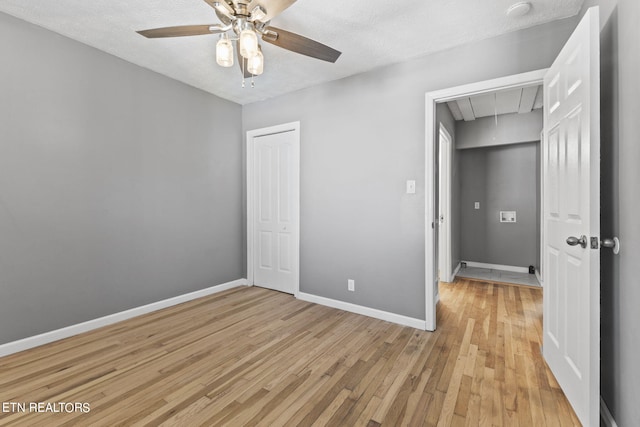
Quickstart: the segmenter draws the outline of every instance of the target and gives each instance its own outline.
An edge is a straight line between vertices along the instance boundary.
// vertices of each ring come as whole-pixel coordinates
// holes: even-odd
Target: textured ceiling
[[[531,12],[523,17],[511,18],[505,14],[508,7],[519,0],[410,0],[400,1],[378,0],[299,0],[272,21],[272,25],[301,34],[342,51],[342,56],[333,64],[306,57],[263,43],[265,62],[264,74],[256,78],[256,87],[241,88],[241,73],[237,67],[223,68],[216,65],[214,51],[218,36],[214,35],[149,40],[137,34],[136,30],[187,24],[215,24],[219,22],[213,9],[202,0],[92,0],[0,0],[1,11],[56,32],[141,66],[238,103],[245,104],[344,77],[473,41],[575,15],[580,9],[584,0],[530,0],[533,6]]]

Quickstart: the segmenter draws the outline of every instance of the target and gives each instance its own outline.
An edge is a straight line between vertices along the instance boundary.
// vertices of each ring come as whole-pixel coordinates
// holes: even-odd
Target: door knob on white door
[[[579,244],[582,248],[586,248],[587,244],[587,237],[583,234],[579,239],[573,236],[568,237],[566,240],[567,244],[571,246],[575,246]]]
[[[602,239],[600,243],[601,247],[610,248],[612,248],[615,255],[619,254],[620,248],[620,242],[618,238],[616,237],[612,237],[614,238],[608,238]]]

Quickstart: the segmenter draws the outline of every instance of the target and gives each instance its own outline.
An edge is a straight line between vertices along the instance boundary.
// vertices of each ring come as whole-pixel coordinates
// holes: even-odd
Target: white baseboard
[[[450,282],[454,282],[457,274],[460,271],[461,267],[461,263],[459,262],[454,270],[450,279]]]
[[[96,329],[138,316],[182,303],[240,286],[246,285],[247,281],[245,278],[233,281],[163,300],[91,320],[59,329],[0,345],[0,357],[5,356],[49,343]]]
[[[367,316],[386,321],[422,330],[426,330],[426,321],[409,317],[393,313],[345,302],[306,293],[300,292],[297,297],[301,300],[318,304],[346,311]]]
[[[609,427],[618,427],[616,422],[603,399],[600,396],[600,417],[604,426]]]
[[[535,272],[536,277],[541,286],[543,286],[543,280],[541,275],[538,269],[536,269]]]
[[[515,272],[524,273],[528,273],[528,267],[524,267],[504,265],[484,263],[469,261],[461,261],[466,263],[467,267],[473,267],[489,269],[494,269],[498,270]]]

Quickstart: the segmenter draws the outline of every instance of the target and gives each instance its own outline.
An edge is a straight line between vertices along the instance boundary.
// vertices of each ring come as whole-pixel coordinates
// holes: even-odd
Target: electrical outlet
[[[407,180],[406,185],[406,193],[409,194],[415,194],[416,192],[416,181],[414,180]]]
[[[354,292],[355,290],[355,281],[352,279],[348,279],[348,290]]]
[[[480,210],[480,202],[474,202],[474,209],[478,210],[479,208]]]

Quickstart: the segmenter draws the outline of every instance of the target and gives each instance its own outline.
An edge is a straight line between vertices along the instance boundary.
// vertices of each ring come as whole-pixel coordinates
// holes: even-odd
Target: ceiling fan
[[[294,33],[269,25],[272,19],[293,4],[297,0],[203,0],[213,8],[221,24],[175,26],[143,30],[138,33],[148,38],[161,38],[216,34],[221,34],[216,46],[216,55],[217,63],[224,67],[232,67],[234,62],[234,51],[232,41],[235,41],[238,53],[238,63],[245,78],[261,74],[263,70],[264,60],[258,40],[258,36],[266,42],[285,49],[314,58],[333,63],[337,60],[341,52],[318,42]]]

